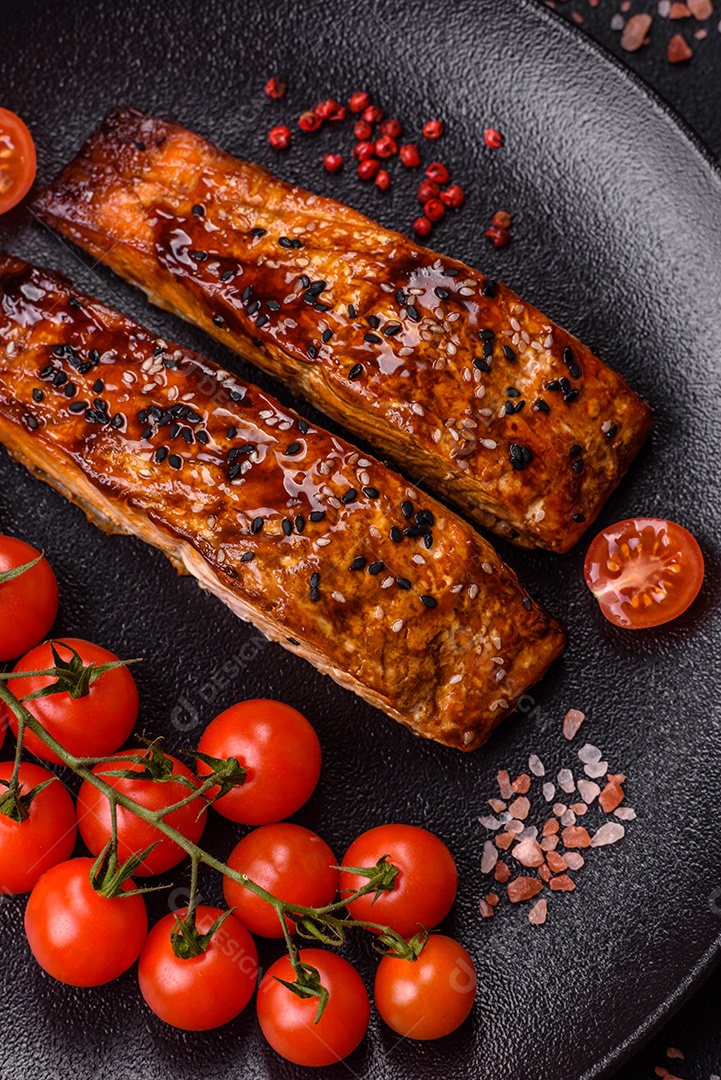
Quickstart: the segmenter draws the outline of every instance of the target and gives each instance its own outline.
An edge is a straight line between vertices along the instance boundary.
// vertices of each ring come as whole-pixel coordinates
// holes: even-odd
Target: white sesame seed
[[[488,574],[494,574],[494,567],[489,563],[485,562],[481,564],[481,566],[484,572]]]
[[[328,546],[331,542],[331,538],[325,537],[320,537],[316,542],[316,546],[323,547]]]
[[[458,320],[461,316],[459,312],[454,312],[447,315],[446,321],[449,323],[453,323]]]
[[[368,471],[362,470],[359,474],[359,482],[364,486],[368,486],[370,482],[370,477]]]
[[[519,323],[517,319],[513,318],[510,321],[510,326],[514,331],[519,332],[521,328]]]
[[[382,535],[380,531],[376,526],[372,526],[369,531],[371,536],[375,539],[380,539]]]
[[[413,402],[412,407],[412,411],[418,415],[423,416],[425,415],[424,410],[419,404]]]
[[[468,368],[464,368],[462,375],[464,382],[471,382],[472,378],[471,370]]]
[[[441,429],[437,429],[433,431],[431,438],[432,437],[433,442],[437,443],[441,440],[442,434]]]
[[[340,603],[346,603],[345,598],[342,593],[336,591],[332,591],[331,595],[333,599]]]
[[[392,624],[391,628],[393,632],[398,633],[402,629],[404,624],[402,619],[398,619]]]
[[[531,344],[532,349],[538,352],[543,351],[543,345],[535,339]]]
[[[478,593],[478,586],[476,583],[472,583],[468,589],[468,595],[470,599],[475,599]]]
[[[338,509],[343,505],[338,499],[333,496],[328,497],[328,502],[331,507]]]
[[[553,336],[549,333],[545,338],[543,342],[544,348],[548,349],[552,348],[553,344]]]
[[[451,341],[447,345],[447,353],[451,356],[455,356],[457,352],[457,347]]]
[[[456,685],[461,682],[463,678],[461,674],[453,675],[449,681],[449,685]]]
[[[467,286],[464,286],[459,289],[459,295],[467,297],[473,295],[475,291],[474,289]]]
[[[500,636],[496,635],[491,637],[491,641],[495,649],[500,650],[502,646],[502,642]]]
[[[491,450],[497,448],[497,444],[495,440],[489,439],[484,439],[480,440],[482,446],[487,449]]]
[[[417,565],[425,565],[426,561],[422,555],[417,554],[412,557],[413,564],[414,563]]]
[[[390,576],[384,578],[381,582],[381,588],[386,589],[392,586],[394,579]]]

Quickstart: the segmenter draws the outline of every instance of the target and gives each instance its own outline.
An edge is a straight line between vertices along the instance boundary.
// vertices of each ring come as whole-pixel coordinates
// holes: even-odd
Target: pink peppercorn
[[[391,178],[388,172],[384,169],[380,169],[375,178],[375,184],[380,190],[385,191],[391,186]]]
[[[398,148],[395,139],[387,135],[384,135],[375,141],[375,151],[378,157],[383,158],[388,158],[397,154]]]
[[[424,212],[426,217],[432,222],[440,221],[445,215],[446,209],[440,199],[431,199],[424,204]]]
[[[500,148],[503,144],[503,134],[498,130],[493,128],[485,129],[484,136],[484,143],[490,148],[495,149]]]
[[[440,138],[444,132],[444,126],[442,121],[438,120],[428,120],[423,126],[422,131],[423,135],[426,139],[433,140]]]
[[[278,100],[284,98],[286,91],[286,84],[276,78],[270,78],[267,82],[264,89],[267,97],[272,100]]]
[[[417,234],[424,237],[429,235],[432,230],[432,224],[430,220],[424,216],[418,216],[413,222],[413,228]]]
[[[358,174],[361,180],[367,181],[375,178],[380,170],[380,162],[374,158],[369,158],[362,161],[358,166]]]
[[[416,144],[406,144],[401,146],[399,152],[401,161],[406,168],[416,168],[420,163],[420,155]]]
[[[326,170],[330,173],[338,172],[342,167],[343,163],[343,159],[340,154],[328,153],[323,156],[323,164]]]
[[[287,149],[291,144],[292,138],[292,134],[289,128],[283,125],[279,125],[272,128],[269,133],[268,139],[271,146],[275,149]]]
[[[366,92],[357,91],[352,94],[348,102],[348,106],[351,112],[355,114],[362,113],[370,104],[370,95]]]

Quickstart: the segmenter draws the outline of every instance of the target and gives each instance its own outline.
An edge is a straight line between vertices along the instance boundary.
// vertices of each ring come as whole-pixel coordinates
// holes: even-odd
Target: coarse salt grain
[[[554,799],[555,795],[555,787],[551,782],[546,782],[543,786],[543,795],[546,802],[550,802]]]
[[[585,714],[579,710],[575,709],[569,709],[564,718],[563,725],[563,733],[565,738],[570,741],[574,738],[585,719]]]
[[[596,831],[591,842],[591,847],[599,847],[614,843],[623,838],[625,834],[625,829],[622,824],[614,822],[607,822]]]
[[[541,925],[545,924],[547,917],[547,901],[541,897],[531,909],[528,914],[529,921],[534,925]]]
[[[608,761],[600,761],[593,763],[584,765],[584,771],[589,778],[597,779],[605,775],[608,769]]]
[[[566,793],[571,793],[575,791],[576,787],[573,776],[570,770],[566,768],[559,770],[557,780],[562,790]]]
[[[505,799],[509,799],[513,793],[512,790],[509,773],[505,770],[500,770],[497,774],[497,781],[499,786],[501,798]]]
[[[564,857],[566,863],[569,869],[576,871],[581,869],[585,863],[584,857],[578,851],[566,851]]]
[[[495,817],[488,815],[479,817],[478,820],[481,825],[487,829],[494,831],[500,829],[502,822]]]
[[[581,762],[585,764],[589,764],[599,762],[602,757],[602,751],[591,744],[586,743],[578,752],[578,756]]]
[[[481,860],[481,873],[488,874],[495,868],[498,858],[498,850],[491,840],[484,842],[483,852]]]
[[[538,894],[543,888],[542,882],[535,878],[524,876],[520,876],[507,884],[507,893],[511,903],[517,903],[529,899]]]
[[[622,806],[614,811],[614,816],[623,821],[630,821],[635,820],[637,816],[636,812],[632,807]]]
[[[483,918],[489,918],[493,917],[494,913],[494,909],[485,899],[481,898],[479,902],[479,907],[480,913]]]
[[[637,14],[630,17],[624,28],[620,44],[623,49],[630,52],[637,51],[644,43],[648,32],[652,23],[652,16],[647,14]]]
[[[523,822],[519,820],[512,820],[507,823],[506,830],[515,836],[515,837],[519,837],[524,830]]]
[[[530,811],[530,802],[528,798],[524,796],[520,796],[513,801],[509,806],[509,811],[514,819],[515,818],[524,821]]]
[[[562,803],[555,803],[553,807],[553,812],[556,816],[560,818],[564,814],[568,808],[566,804]]]
[[[532,754],[528,760],[528,766],[532,774],[537,777],[543,777],[545,774],[545,769],[538,755]]]
[[[599,797],[601,790],[599,785],[592,781],[583,778],[578,781],[578,791],[585,802],[590,805]]]
[[[569,808],[561,816],[560,821],[562,826],[572,826],[576,824],[576,816],[573,810]]]

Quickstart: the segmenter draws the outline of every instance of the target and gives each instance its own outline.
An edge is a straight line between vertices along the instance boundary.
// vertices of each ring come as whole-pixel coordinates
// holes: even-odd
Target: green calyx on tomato
[[[84,664],[80,655],[73,647],[64,642],[59,643],[72,654],[68,660],[64,660],[57,650],[55,641],[49,641],[55,666],[42,672],[34,672],[33,675],[42,675],[56,679],[56,681],[33,692],[22,700],[28,701],[62,692],[68,693],[71,698],[76,700],[89,694],[91,685],[107,671],[139,662],[139,658],[114,661],[98,665],[93,662]]]
[[[296,978],[292,981],[283,979],[276,975],[273,978],[301,999],[318,998],[318,1005],[314,1021],[315,1025],[319,1023],[328,1004],[329,996],[327,988],[323,985],[318,969],[311,965],[302,963],[295,954],[290,956]]]
[[[186,912],[184,916],[175,915],[175,923],[170,935],[173,953],[178,959],[188,960],[203,954],[207,949],[214,935],[220,928],[228,917],[232,914],[231,910],[224,911],[212,924],[206,932],[202,933],[197,929],[195,914],[195,909]]]
[[[158,887],[152,888],[136,888],[129,890],[124,888],[125,884],[137,870],[156,846],[157,841],[144,850],[133,853],[123,862],[119,864],[117,854],[117,840],[111,839],[100,852],[92,866],[90,873],[90,881],[94,891],[105,898],[124,897],[139,895],[151,891],[157,891]]]
[[[45,557],[44,553],[40,553],[36,558],[20,566],[4,571],[0,572],[0,585],[13,580],[30,570],[40,562]]]
[[[392,890],[399,871],[398,867],[388,862],[390,854],[385,854],[380,857],[375,865],[371,867],[350,867],[345,865],[336,867],[336,869],[362,877],[368,878],[369,882],[359,890],[341,890],[355,893],[359,895],[366,895],[372,892],[375,894],[371,902],[375,904],[381,893]]]
[[[210,768],[210,774],[217,782],[217,790],[208,801],[208,805],[212,805],[217,800],[235,788],[243,786],[247,777],[248,770],[242,766],[236,757],[222,758],[212,756],[198,751],[188,750],[184,753],[202,762]],[[203,782],[207,779],[203,774]]]
[[[23,793],[21,785],[17,779],[8,781],[0,779],[0,814],[17,823],[21,823],[29,818],[32,801],[57,778],[52,777]]]

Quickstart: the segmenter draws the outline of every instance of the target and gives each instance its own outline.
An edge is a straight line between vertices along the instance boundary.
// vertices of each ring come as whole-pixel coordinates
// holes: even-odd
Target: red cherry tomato
[[[374,988],[375,1003],[382,1018],[398,1035],[417,1040],[429,1040],[442,1037],[456,1030],[470,1013],[476,992],[476,973],[472,958],[460,944],[447,936],[431,934],[416,961],[409,961],[388,955],[383,957],[377,970]]]
[[[257,1004],[258,1019],[265,1038],[278,1053],[291,1062],[307,1066],[327,1066],[345,1058],[359,1045],[367,1030],[370,1012],[368,994],[361,978],[349,962],[339,955],[322,949],[309,948],[300,950],[299,956],[302,963],[317,969],[322,984],[329,992],[327,1004],[319,1023],[314,1023],[318,1007],[318,997],[300,998],[277,979],[293,982],[295,977],[290,961],[286,955],[274,963],[265,974],[259,986]]]
[[[234,1019],[247,1005],[254,991],[258,972],[257,952],[252,938],[242,923],[231,914],[227,916],[201,954],[186,959],[175,956],[171,941],[171,932],[175,924],[175,915],[183,916],[187,908],[165,916],[150,930],[140,956],[138,974],[141,993],[152,1011],[166,1023],[186,1031],[198,1031],[216,1028]],[[203,935],[224,912],[220,908],[200,905],[196,910],[196,929]]]
[[[4,108],[0,108],[0,214],[12,209],[21,201],[30,189],[34,180],[36,171],[36,152],[32,137],[25,123],[15,114]]]
[[[454,859],[446,845],[429,831],[416,826],[391,824],[370,829],[353,842],[343,858],[342,867],[371,868],[385,855],[389,856],[388,861],[400,869],[391,890],[382,892],[376,901],[372,892],[347,904],[352,917],[388,926],[407,938],[424,928],[431,930],[446,916],[455,899],[458,877]],[[354,892],[368,882],[366,878],[341,869],[340,880],[341,896]]]
[[[69,985],[86,987],[102,985],[121,975],[138,957],[147,933],[147,918],[144,900],[141,895],[107,898],[95,891],[89,879],[94,860],[87,858],[78,858],[61,863],[48,870],[36,884],[29,898],[25,914],[25,930],[31,950],[41,967],[56,979]],[[130,879],[123,884],[123,891],[131,891],[136,887]]]
[[[134,680],[127,667],[119,667],[103,673],[91,686],[88,695],[74,699],[68,692],[61,692],[27,702],[26,706],[32,714],[70,753],[80,757],[102,757],[114,753],[130,735],[137,717],[138,695]],[[84,664],[93,663],[97,666],[119,660],[116,655],[103,648],[78,638],[65,638],[55,644],[62,660],[70,660],[72,653],[63,643],[72,647],[80,656]],[[17,662],[13,670],[18,672],[50,669],[55,666],[50,644],[44,643],[29,651]],[[8,685],[17,698],[23,698],[54,681],[50,677],[31,676],[12,680]],[[58,756],[30,731],[25,732],[24,746],[41,759],[53,763],[60,763]],[[17,720],[12,713],[8,718],[13,732],[17,733]]]
[[[321,907],[334,902],[338,888],[337,860],[328,845],[314,832],[298,825],[284,823],[263,826],[251,832],[237,844],[227,861],[228,866],[248,877],[278,898],[303,907]],[[228,877],[223,878],[225,898],[228,906],[252,933],[266,937],[281,937],[283,933],[279,918],[271,905]],[[287,925],[293,932],[294,924],[287,918]]]
[[[0,661],[6,661],[20,656],[46,637],[56,617],[58,606],[58,589],[56,577],[46,558],[42,557],[37,564],[17,577],[0,584]],[[33,561],[41,554],[37,549],[19,539],[7,536],[0,536],[0,573],[15,569]],[[0,154],[3,140],[0,135]],[[0,176],[2,159],[0,155]]]
[[[50,785],[33,797],[28,810],[28,817],[21,821],[16,821],[0,812],[0,893],[15,894],[30,891],[45,872],[53,866],[69,858],[75,845],[77,821],[74,803],[64,784],[43,767],[24,761],[20,765],[19,776],[21,796],[50,779]],[[13,762],[1,762],[0,767],[0,781],[9,781],[13,771]],[[8,792],[5,784],[0,783],[0,800]]]
[[[165,836],[154,826],[119,805],[117,811],[119,860],[123,862],[132,854],[160,841],[135,872],[138,877],[162,873],[179,863],[185,856],[183,849],[173,840]],[[152,811],[162,810],[189,796],[191,788],[178,780],[133,779],[120,777],[117,772],[128,770],[139,772],[144,768],[141,764],[129,761],[122,764],[98,764],[92,770],[112,787]],[[111,819],[109,802],[105,795],[85,780],[80,789],[77,806],[80,834],[91,853],[97,856],[111,837]],[[199,813],[205,802],[199,797],[187,805],[168,814],[164,820],[189,840],[197,843],[204,829],[206,812]],[[180,777],[196,787],[198,782],[191,771],[172,755],[166,755],[173,763],[173,777]],[[144,748],[120,751],[118,757],[149,752]]]
[[[209,756],[226,759],[234,757],[248,770],[244,783],[213,803],[215,809],[230,820],[249,825],[258,825],[277,822],[295,813],[310,797],[318,782],[321,766],[321,748],[315,730],[300,712],[281,702],[264,699],[253,699],[233,705],[213,719],[201,737],[198,750]],[[199,759],[196,770],[202,779],[212,770]],[[215,789],[209,789],[208,798],[212,798]]]
[[[595,537],[588,550],[584,565],[585,582],[598,600],[604,616],[616,626],[631,629],[655,627],[672,620],[687,610],[698,594],[704,578],[704,561],[700,547],[692,535],[680,525],[663,519],[649,518],[634,518],[617,523],[605,529]]]

